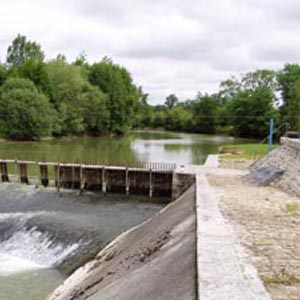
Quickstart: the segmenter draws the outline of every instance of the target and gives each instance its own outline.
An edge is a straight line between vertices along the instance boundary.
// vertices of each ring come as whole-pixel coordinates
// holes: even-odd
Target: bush
[[[46,96],[38,91],[33,82],[27,79],[14,78],[10,78],[1,86],[0,93],[0,127],[4,137],[19,140],[28,140],[37,139],[51,134],[52,122],[54,115],[53,110]]]

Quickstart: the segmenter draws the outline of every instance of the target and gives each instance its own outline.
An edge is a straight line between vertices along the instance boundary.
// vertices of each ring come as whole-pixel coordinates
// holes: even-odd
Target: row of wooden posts
[[[173,170],[157,170],[122,167],[99,166],[95,165],[67,164],[44,162],[23,161],[11,160],[0,160],[0,172],[2,182],[10,182],[8,168],[8,164],[15,164],[19,169],[19,182],[26,184],[30,184],[28,169],[28,165],[35,165],[39,170],[39,174],[38,183],[45,187],[50,186],[49,166],[54,167],[54,176],[55,186],[59,192],[61,188],[97,191],[116,193],[121,193],[141,195],[171,197],[172,191]]]

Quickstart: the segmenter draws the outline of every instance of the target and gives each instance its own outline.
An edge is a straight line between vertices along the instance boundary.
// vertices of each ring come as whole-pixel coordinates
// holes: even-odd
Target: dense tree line
[[[245,74],[239,77],[232,77],[222,82],[218,92],[213,94],[198,93],[194,99],[181,101],[173,94],[168,96],[163,105],[152,106],[147,103],[148,95],[143,92],[142,88],[135,85],[131,76],[127,69],[114,63],[110,58],[105,57],[100,61],[93,64],[88,63],[84,54],[80,54],[74,62],[68,63],[64,55],[59,54],[55,59],[45,62],[45,55],[40,45],[19,34],[8,48],[6,60],[0,67],[0,136],[19,140],[38,139],[44,136],[82,135],[87,134],[96,136],[106,134],[114,135],[125,134],[131,129],[148,128],[201,133],[227,133],[243,137],[263,138],[268,134],[270,116],[274,118],[276,126],[284,122],[289,122],[293,130],[298,130],[300,114],[300,64],[287,64],[281,71],[259,70]]]
[[[99,62],[92,64],[88,64],[83,53],[72,63],[68,63],[63,55],[58,55],[56,59],[45,62],[45,55],[38,43],[27,40],[26,36],[18,35],[7,50],[6,62],[0,65],[0,135],[9,138],[22,140],[33,139],[38,139],[44,136],[58,136],[87,134],[91,135],[112,134],[123,134],[129,131],[136,122],[136,113],[140,102],[145,96],[141,89],[134,84],[130,73],[123,67],[116,64],[110,59],[105,57]]]
[[[268,134],[270,117],[274,118],[277,127],[284,122],[288,122],[293,130],[298,130],[300,114],[300,65],[294,64],[286,64],[283,69],[279,71],[267,70],[259,70],[245,74],[239,78],[233,77],[222,82],[218,92],[213,94],[204,94],[198,93],[194,99],[181,102],[174,94],[168,96],[164,104],[165,105],[149,106],[144,111],[141,125],[145,127],[156,128],[161,128],[169,130],[202,133],[226,133],[242,137],[263,138]]]

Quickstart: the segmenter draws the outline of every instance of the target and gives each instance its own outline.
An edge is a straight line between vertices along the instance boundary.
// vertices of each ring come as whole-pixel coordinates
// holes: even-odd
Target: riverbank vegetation
[[[0,64],[0,137],[19,140],[39,139],[44,136],[93,135],[115,135],[126,134],[129,130],[146,128],[199,133],[224,133],[243,137],[262,138],[268,134],[270,117],[275,118],[275,126],[288,121],[293,129],[298,129],[300,110],[300,65],[287,64],[281,71],[261,70],[247,73],[239,78],[233,77],[221,83],[219,91],[213,94],[198,93],[195,99],[179,100],[175,94],[168,95],[163,105],[151,106],[147,101],[148,96],[141,87],[135,84],[129,71],[106,57],[92,64],[88,63],[84,54],[80,54],[74,62],[69,63],[64,55],[59,54],[55,59],[45,62],[45,54],[38,43],[29,40],[24,36],[18,35],[8,49],[5,63]]]
[[[275,124],[275,129],[287,122],[289,123],[290,129],[297,130],[298,128],[300,111],[300,65],[294,65],[286,64],[283,69],[278,71],[268,70],[259,70],[223,81],[220,85],[219,91],[213,94],[204,94],[200,93],[193,99],[182,102],[173,94],[167,97],[164,105],[158,105],[154,107],[149,106],[141,123],[152,128],[163,128],[168,130],[215,134],[216,133],[226,133],[241,137],[252,138],[264,138],[268,135],[270,122],[270,118],[273,117]],[[282,135],[287,126],[282,126],[280,131],[276,133]]]
[[[264,156],[268,153],[269,149],[269,145],[265,144],[261,144],[254,143],[250,144],[243,144],[229,145],[225,145],[220,148],[220,158],[223,159],[238,159],[236,160],[243,159],[252,160],[260,158]],[[274,145],[273,144],[273,148],[278,148],[278,144]]]

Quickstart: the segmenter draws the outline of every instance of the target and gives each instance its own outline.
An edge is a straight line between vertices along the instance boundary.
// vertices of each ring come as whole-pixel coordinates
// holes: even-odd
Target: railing
[[[13,164],[25,163],[29,165],[45,164],[50,165],[55,165],[59,163],[62,164],[88,165],[103,166],[108,166],[123,167],[143,169],[162,170],[166,170],[171,171],[176,169],[177,165],[176,163],[164,162],[151,162],[139,161],[133,162],[119,161],[113,160],[115,161],[99,160],[87,160],[89,159],[80,160],[78,159],[73,162],[60,160],[57,162],[48,162],[44,159],[40,160],[31,160],[27,158],[18,158],[14,159],[0,159],[0,162],[4,162],[8,163]]]

